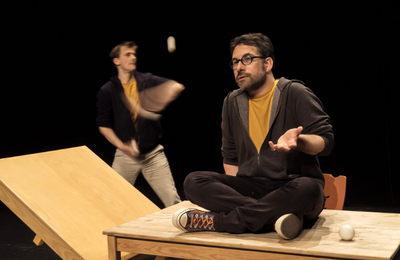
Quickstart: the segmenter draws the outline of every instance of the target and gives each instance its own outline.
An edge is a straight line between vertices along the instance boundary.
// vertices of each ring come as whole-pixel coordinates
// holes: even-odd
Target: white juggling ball
[[[173,53],[176,49],[176,42],[174,37],[173,36],[169,36],[167,39],[167,43],[168,51],[169,53]]]
[[[351,225],[345,224],[340,228],[339,233],[340,237],[344,240],[352,240],[355,234],[355,230],[354,229]]]

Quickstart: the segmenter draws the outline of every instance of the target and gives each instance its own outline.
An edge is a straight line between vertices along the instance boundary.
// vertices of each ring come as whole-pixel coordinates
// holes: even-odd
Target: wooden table
[[[248,233],[244,234],[232,234],[221,232],[184,232],[175,228],[170,220],[172,215],[177,209],[196,206],[187,201],[178,204],[138,219],[104,231],[103,234],[108,236],[109,260],[120,259],[120,252],[133,252],[143,254],[190,259],[305,259],[315,259],[323,257],[327,259],[392,259],[399,249],[400,241],[400,214],[366,212],[338,210],[324,210],[312,229],[305,229],[295,240],[283,240],[274,232],[259,234]],[[338,233],[340,227],[345,224],[350,224],[355,228],[356,234],[352,241],[342,241]]]

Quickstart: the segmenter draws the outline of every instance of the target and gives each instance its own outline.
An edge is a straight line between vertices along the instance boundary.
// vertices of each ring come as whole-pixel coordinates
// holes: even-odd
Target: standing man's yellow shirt
[[[276,80],[273,85],[266,93],[261,96],[253,98],[249,98],[249,131],[250,137],[256,147],[258,152],[260,152],[261,147],[268,133],[273,96],[275,88],[279,80]]]
[[[137,87],[137,83],[135,77],[133,80],[128,83],[122,83],[123,89],[124,87],[124,92],[127,98],[132,98],[139,104],[140,104]],[[131,109],[132,120],[135,122],[137,115],[136,109]]]

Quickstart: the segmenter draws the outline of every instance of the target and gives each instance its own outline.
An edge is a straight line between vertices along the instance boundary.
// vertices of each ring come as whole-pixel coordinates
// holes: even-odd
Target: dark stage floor
[[[24,260],[28,259],[33,260],[57,260],[61,258],[48,247],[45,243],[41,246],[37,246],[32,242],[36,234],[27,226],[10,210],[0,201],[0,218],[1,220],[0,225],[1,229],[0,236],[0,260]],[[155,204],[161,208],[163,207],[161,202],[142,177],[139,177],[135,186],[145,195],[152,200]],[[385,212],[400,213],[400,208],[359,206],[353,205],[347,206],[343,209],[350,210]],[[153,260],[156,256],[151,256],[139,255],[131,259],[134,260]],[[168,258],[170,260],[177,258]],[[181,194],[182,199],[184,199],[183,195]]]

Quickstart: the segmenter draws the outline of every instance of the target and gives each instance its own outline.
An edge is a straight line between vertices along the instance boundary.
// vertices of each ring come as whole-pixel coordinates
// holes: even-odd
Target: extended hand
[[[276,151],[286,153],[290,151],[291,149],[295,149],[297,148],[297,144],[298,138],[302,131],[303,131],[303,127],[301,126],[297,128],[290,129],[283,134],[278,140],[277,144],[274,144],[271,140],[269,143],[270,146],[273,151]]]

